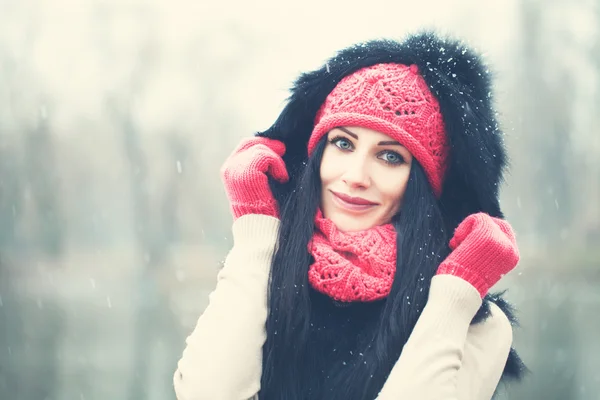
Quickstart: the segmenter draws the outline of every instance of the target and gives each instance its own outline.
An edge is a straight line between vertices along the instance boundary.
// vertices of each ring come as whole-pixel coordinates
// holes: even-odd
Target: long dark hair
[[[327,398],[366,400],[375,398],[397,360],[427,300],[431,280],[439,264],[448,254],[446,225],[437,200],[420,165],[413,160],[402,207],[392,221],[397,233],[397,266],[394,282],[388,297],[384,301],[349,305],[355,309],[338,308],[345,315],[342,324],[350,323],[352,331],[345,327],[343,332],[352,337],[343,360],[331,360],[337,349],[320,348],[315,343],[323,337],[323,331],[332,328],[325,326],[334,313],[318,316],[332,301],[326,302],[309,285],[307,272],[312,259],[307,247],[314,231],[314,220],[321,198],[320,164],[327,141],[325,136],[319,143],[300,175],[293,190],[282,207],[278,247],[273,257],[268,296],[269,312],[266,323],[267,340],[263,348],[263,366],[260,400],[298,400]],[[339,330],[331,333],[339,343]],[[352,319],[363,320],[356,323]]]

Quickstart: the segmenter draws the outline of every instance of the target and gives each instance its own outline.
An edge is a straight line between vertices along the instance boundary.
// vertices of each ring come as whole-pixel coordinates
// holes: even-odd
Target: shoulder
[[[488,308],[485,318],[472,324],[469,328],[464,348],[462,363],[458,378],[457,390],[459,394],[457,398],[490,399],[497,389],[509,357],[513,339],[513,332],[512,325],[506,313],[497,305],[492,302],[488,302]]]
[[[482,323],[488,323],[496,328],[501,329],[512,336],[512,324],[508,316],[497,304],[493,302],[489,302],[489,317],[485,319]]]
[[[513,341],[513,326],[508,316],[503,312],[499,306],[492,302],[488,302],[488,317],[479,322],[475,323],[470,326],[466,341],[486,348],[491,352],[495,351],[508,354]]]

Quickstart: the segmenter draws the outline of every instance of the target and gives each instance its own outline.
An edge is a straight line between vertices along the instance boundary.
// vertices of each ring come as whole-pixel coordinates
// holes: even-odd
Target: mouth
[[[334,202],[340,207],[347,210],[357,212],[365,211],[371,209],[379,204],[363,198],[358,197],[354,197],[340,193],[331,191]]]

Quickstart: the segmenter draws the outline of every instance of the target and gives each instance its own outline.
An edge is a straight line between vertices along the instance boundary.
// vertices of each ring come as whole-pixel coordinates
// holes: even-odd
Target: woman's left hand
[[[482,298],[486,295],[490,288],[494,285],[506,274],[516,267],[519,260],[519,253],[514,233],[510,225],[504,220],[491,217],[484,213],[477,213],[469,216],[459,224],[449,244],[452,252],[440,265],[436,274],[448,274],[456,276],[467,281],[478,290]]]

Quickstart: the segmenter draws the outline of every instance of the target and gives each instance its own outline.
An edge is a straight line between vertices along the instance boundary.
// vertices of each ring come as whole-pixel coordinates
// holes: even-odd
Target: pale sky
[[[139,99],[138,110],[141,122],[150,131],[175,123],[185,128],[186,122],[193,130],[200,78],[190,68],[191,63],[199,64],[197,70],[214,72],[210,79],[212,85],[246,123],[250,131],[267,128],[277,115],[287,94],[286,90],[299,72],[314,68],[340,48],[362,40],[381,37],[401,37],[408,32],[424,27],[436,27],[462,37],[485,50],[491,60],[500,58],[514,36],[516,0],[473,1],[374,1],[360,2],[311,0],[286,3],[271,0],[227,2],[223,1],[161,0],[105,0],[101,1],[65,0],[28,0],[0,3],[0,32],[12,55],[38,77],[37,89],[56,100],[53,122],[59,125],[58,134],[78,134],[69,128],[75,119],[99,120],[105,96],[129,84],[135,60],[145,38],[152,36],[158,45],[157,65],[149,72],[144,98]],[[107,58],[102,49],[106,43],[116,52]],[[231,69],[232,73],[223,73],[224,65]]]

